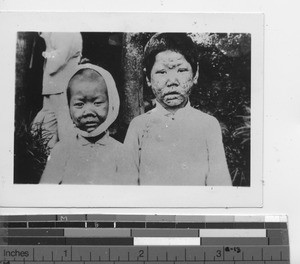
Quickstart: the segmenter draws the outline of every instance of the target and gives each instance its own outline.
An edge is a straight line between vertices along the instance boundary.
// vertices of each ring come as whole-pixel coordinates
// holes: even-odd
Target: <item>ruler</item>
[[[96,264],[131,263],[140,264],[167,263],[180,264],[184,263],[211,264],[285,264],[290,263],[287,217],[283,216],[231,216],[159,215],[83,215],[14,215],[0,216],[0,264],[19,264],[23,263],[64,264],[72,263],[83,264]]]

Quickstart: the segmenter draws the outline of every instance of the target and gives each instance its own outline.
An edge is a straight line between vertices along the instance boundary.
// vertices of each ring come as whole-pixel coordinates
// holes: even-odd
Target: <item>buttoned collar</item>
[[[180,115],[186,112],[187,111],[192,108],[190,104],[190,102],[189,100],[185,106],[185,107],[179,109],[174,113],[169,112],[167,109],[165,109],[156,99],[156,106],[153,111],[161,115],[171,117],[175,117]]]
[[[94,143],[92,143],[86,139],[86,138],[79,134],[77,134],[76,138],[79,145],[82,146],[88,146],[92,147],[102,145],[100,146],[105,146],[109,144],[110,140],[109,139],[109,133],[108,131],[104,133],[104,134],[99,140]]]

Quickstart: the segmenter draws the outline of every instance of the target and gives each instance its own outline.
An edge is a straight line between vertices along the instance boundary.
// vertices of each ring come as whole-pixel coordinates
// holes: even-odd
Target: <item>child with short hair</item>
[[[144,52],[145,71],[147,84],[151,87],[156,99],[156,107],[150,111],[135,118],[131,121],[125,140],[125,144],[135,165],[139,185],[232,185],[226,161],[219,122],[213,117],[191,107],[189,97],[193,85],[197,83],[199,69],[194,44],[190,38],[184,33],[161,33],[153,35],[146,46]]]
[[[67,140],[57,143],[50,154],[45,170],[39,183],[74,184],[136,184],[137,181],[124,172],[127,164],[122,144],[110,137],[107,130],[117,117],[119,109],[119,98],[115,83],[110,73],[100,67],[90,64],[84,64],[76,67],[73,75],[68,84],[67,93],[70,115],[75,127],[73,135]]]

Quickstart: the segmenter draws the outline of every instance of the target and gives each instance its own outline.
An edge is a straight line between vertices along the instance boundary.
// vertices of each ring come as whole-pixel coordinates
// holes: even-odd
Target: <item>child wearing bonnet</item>
[[[76,67],[72,76],[68,84],[67,95],[70,115],[74,125],[74,129],[68,140],[58,142],[50,153],[45,170],[39,183],[68,184],[136,184],[137,180],[133,178],[127,171],[128,162],[121,143],[112,138],[109,134],[108,129],[118,116],[119,106],[119,98],[115,83],[110,73],[102,68],[91,64],[84,64]]]

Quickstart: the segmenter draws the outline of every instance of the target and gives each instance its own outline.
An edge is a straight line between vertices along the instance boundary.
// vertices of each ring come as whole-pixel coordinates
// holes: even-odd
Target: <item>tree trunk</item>
[[[123,118],[124,122],[128,125],[134,117],[144,113],[143,92],[143,55],[142,36],[140,33],[125,33],[123,36],[123,44],[122,65],[124,81],[123,85],[124,91]]]
[[[33,33],[29,32],[18,32],[17,36],[16,53],[16,70],[15,89],[16,93],[15,94],[15,120],[20,121],[26,117],[25,113],[26,109],[26,94],[28,83],[28,77],[30,64],[31,60],[32,50],[34,39]]]
[[[27,116],[26,111],[26,92],[28,85],[28,74],[32,51],[33,40],[34,38],[32,33],[24,32],[18,32],[17,36],[16,51],[15,86],[15,130],[14,153],[14,183],[32,183],[32,168],[29,166],[31,165],[26,155],[28,150],[27,148],[28,138],[25,124]]]

